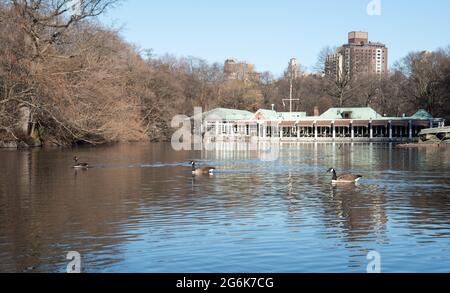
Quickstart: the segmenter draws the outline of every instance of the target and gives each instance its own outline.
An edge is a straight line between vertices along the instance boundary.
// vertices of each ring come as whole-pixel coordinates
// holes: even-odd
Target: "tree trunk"
[[[19,118],[18,127],[21,131],[24,136],[29,136],[29,132],[30,118],[31,111],[30,111],[29,107],[23,105],[20,107],[19,114]]]

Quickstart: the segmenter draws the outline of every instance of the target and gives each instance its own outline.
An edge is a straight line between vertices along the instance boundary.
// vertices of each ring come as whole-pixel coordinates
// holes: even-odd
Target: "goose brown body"
[[[196,168],[196,163],[193,161],[191,161],[192,169],[192,174],[195,175],[204,175],[206,174],[213,175],[213,173],[216,169],[215,167],[209,166],[202,167],[198,168]]]
[[[355,175],[348,173],[337,176],[336,172],[334,168],[331,168],[327,171],[330,172],[333,174],[332,181],[332,183],[355,183],[359,181],[362,177],[361,175]]]
[[[89,168],[89,164],[87,163],[78,163],[78,158],[76,156],[72,159],[74,160],[74,164],[73,168],[78,169],[87,169]]]

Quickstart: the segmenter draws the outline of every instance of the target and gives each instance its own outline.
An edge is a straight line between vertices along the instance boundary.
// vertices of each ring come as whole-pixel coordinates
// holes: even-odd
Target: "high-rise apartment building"
[[[291,58],[288,64],[288,68],[286,74],[290,77],[294,78],[294,79],[300,76],[300,68],[298,62],[299,61],[295,58]]]
[[[254,71],[254,65],[244,62],[236,62],[234,59],[230,58],[225,61],[224,68],[224,72],[226,80],[238,80],[248,82],[259,82],[260,78],[260,73]]]
[[[367,32],[350,32],[348,35],[348,43],[338,48],[336,52],[327,56],[325,63],[325,74],[328,76],[334,76],[338,78],[345,76],[354,77],[356,78],[365,75],[377,75],[384,76],[388,74],[388,48],[384,44],[376,42],[369,42]]]
[[[333,77],[340,78],[342,77],[343,69],[343,55],[339,52],[338,52],[331,54],[327,55],[325,62],[325,75],[329,77]]]

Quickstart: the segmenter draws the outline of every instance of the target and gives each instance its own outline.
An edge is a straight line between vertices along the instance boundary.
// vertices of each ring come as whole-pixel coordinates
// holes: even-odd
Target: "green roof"
[[[265,120],[297,120],[303,118],[307,116],[306,112],[277,112],[273,110],[261,109],[260,110],[259,109],[255,115],[256,116],[257,114],[261,114],[264,116]]]
[[[411,118],[418,119],[432,119],[433,117],[432,115],[425,110],[423,109],[419,109],[421,110],[418,110],[415,114],[411,116]]]
[[[208,120],[248,120],[252,118],[254,114],[251,112],[243,110],[238,110],[223,108],[216,108],[212,110],[204,113],[203,114],[203,118],[205,118]]]
[[[369,107],[365,107],[361,108],[354,107],[352,108],[331,108],[318,117],[321,119],[343,119],[342,114],[346,112],[350,112],[351,114],[350,119],[372,119],[383,118],[382,115],[378,114],[376,111]]]
[[[418,120],[422,119],[424,120],[433,118],[428,112],[422,109],[418,111],[411,117],[384,117],[371,108],[369,107],[351,107],[347,108],[331,108],[319,116],[307,116],[307,112],[277,112],[273,110],[264,109],[260,109],[255,113],[243,110],[239,110],[224,108],[217,108],[204,113],[203,114],[202,118],[211,121],[223,121],[227,120],[231,121],[248,120],[256,119],[259,115],[263,115],[259,119],[272,121],[285,120],[289,121],[298,120],[330,120],[343,119],[343,115],[346,111],[350,113],[350,119],[356,119],[367,120],[376,119],[391,120],[414,119]]]
[[[276,111],[272,110],[263,109],[259,109],[254,116],[255,116],[260,113],[261,114],[263,115],[265,120],[278,120],[279,118],[279,116]]]
[[[295,120],[299,119],[304,118],[308,115],[307,114],[306,112],[281,112],[283,113],[279,113],[281,117],[281,119],[286,120]]]

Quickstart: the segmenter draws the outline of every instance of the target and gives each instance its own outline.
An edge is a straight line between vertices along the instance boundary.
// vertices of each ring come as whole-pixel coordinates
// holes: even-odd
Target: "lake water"
[[[65,257],[70,250],[81,253],[82,272],[366,272],[368,251],[377,251],[381,256],[381,271],[386,272],[450,272],[450,151],[436,148],[422,149],[398,149],[388,144],[286,144],[281,145],[277,160],[264,161],[266,150],[248,150],[248,145],[223,144],[212,151],[173,151],[170,144],[130,144],[108,147],[59,150],[0,151],[0,272],[65,272],[68,261]],[[334,166],[338,172],[350,172],[364,176],[359,185],[331,186],[331,176],[325,170]],[[219,170],[214,177],[191,177],[189,159],[197,159],[200,165],[215,165]],[[86,171],[75,171],[71,167],[74,154],[94,167]]]

